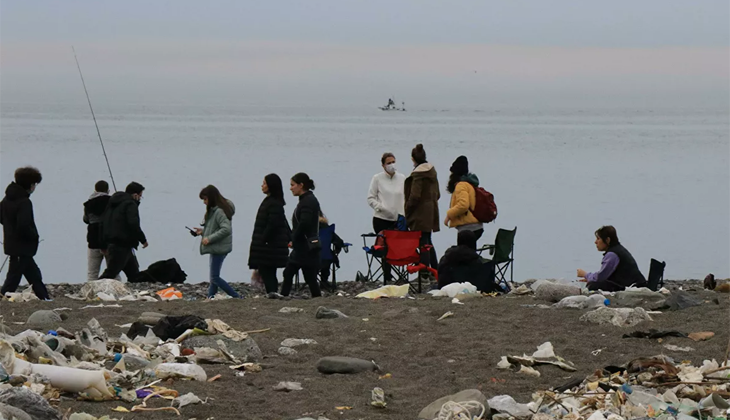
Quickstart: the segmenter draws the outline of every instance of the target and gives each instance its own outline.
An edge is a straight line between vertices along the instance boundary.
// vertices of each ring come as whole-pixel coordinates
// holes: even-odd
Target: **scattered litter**
[[[292,307],[283,307],[277,312],[284,313],[297,313],[304,312],[304,309],[300,308]]]
[[[696,333],[691,333],[687,336],[694,341],[705,341],[711,339],[716,334],[713,332],[694,332]]]
[[[553,308],[592,309],[607,306],[610,301],[600,294],[595,294],[588,296],[583,295],[575,296],[569,296],[562,299],[558,302],[552,305]]]
[[[122,306],[123,305],[115,304],[107,304],[99,303],[101,304],[93,305],[87,305],[83,307],[79,308],[81,309],[98,308],[121,308]]]
[[[276,391],[285,391],[283,392],[299,391],[303,390],[301,383],[297,382],[286,382],[282,381],[277,384],[272,388]]]
[[[523,295],[530,294],[534,292],[532,289],[525,285],[520,285],[519,287],[515,288],[510,291],[510,294],[518,295]]]
[[[511,367],[506,365],[504,361],[514,366],[529,367],[545,364],[550,364],[558,367],[564,370],[573,372],[577,370],[573,364],[558,356],[554,352],[553,346],[549,341],[539,346],[536,351],[530,356],[525,355],[521,356],[502,356],[502,358],[498,364],[498,368],[503,369],[507,369]],[[530,370],[524,370],[520,369],[522,373],[533,374]]]
[[[189,379],[204,382],[207,380],[207,376],[203,368],[195,364],[173,363],[162,363],[156,367],[155,372],[156,377],[160,379],[174,378]]]
[[[511,396],[505,395],[500,395],[492,398],[487,401],[490,408],[499,412],[508,414],[511,416],[519,418],[524,417],[531,417],[533,414],[528,405],[517,403]]]
[[[536,377],[541,377],[540,372],[533,368],[527,366],[521,365],[519,370],[517,373],[525,374],[526,375]]]
[[[454,316],[454,312],[450,311],[449,311],[445,313],[439,318],[438,317],[438,321]]]
[[[453,298],[461,294],[478,294],[477,288],[473,284],[468,282],[462,283],[452,283],[445,286],[440,289],[432,290],[427,293],[435,297],[446,297]]]
[[[688,352],[694,351],[695,350],[691,347],[687,346],[688,347],[680,347],[675,345],[669,344],[665,344],[663,347],[671,351],[675,351]]]
[[[601,307],[585,314],[581,316],[580,320],[602,325],[609,324],[619,327],[629,327],[634,326],[644,321],[653,321],[650,316],[642,307],[634,308],[615,308]]]
[[[387,373],[378,377],[379,380],[385,379],[389,379],[392,378],[392,374],[391,373]]]
[[[170,287],[156,292],[155,294],[159,296],[163,301],[167,301],[171,300],[182,299],[183,296],[182,293],[173,287]]]
[[[398,286],[394,285],[388,285],[372,290],[360,293],[361,294],[356,295],[356,298],[361,298],[376,299],[384,297],[403,297],[407,296],[409,289],[409,285],[407,284]]]
[[[173,400],[173,407],[176,402],[181,410],[184,406],[193,404],[206,403],[194,394],[191,392],[184,395],[178,397]]]
[[[629,333],[623,335],[622,338],[642,338],[657,339],[667,337],[673,337],[688,338],[687,334],[682,333],[678,331],[670,330],[661,330],[651,329],[647,331],[636,331]]]
[[[208,379],[207,382],[212,382],[216,381],[222,377],[222,375],[220,374],[218,374],[213,377]]]
[[[458,299],[459,298],[454,297],[451,302],[453,304],[458,304],[463,305],[465,304]]]
[[[485,419],[484,415],[489,412],[489,405],[486,398],[482,392],[476,389],[468,389],[455,394],[446,396],[438,399],[433,402],[420,411],[418,415],[418,419],[431,420],[461,420],[459,419],[480,420]]]
[[[371,392],[371,405],[380,408],[384,408],[388,405],[385,401],[385,394],[383,389],[375,386]]]

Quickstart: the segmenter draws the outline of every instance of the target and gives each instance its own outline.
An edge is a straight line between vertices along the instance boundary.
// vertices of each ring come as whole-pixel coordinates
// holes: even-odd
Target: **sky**
[[[596,2],[574,1],[443,1],[421,0],[387,1],[227,1],[205,2],[182,0],[105,2],[91,1],[3,0],[0,4],[0,101],[59,101],[78,96],[78,76],[70,46],[75,46],[88,85],[96,100],[196,102],[225,101],[274,104],[289,101],[325,102],[338,101],[355,103],[393,95],[426,101],[482,101],[486,98],[560,96],[566,98],[654,98],[659,101],[674,100],[727,102],[730,70],[729,38],[730,2],[663,0]]]

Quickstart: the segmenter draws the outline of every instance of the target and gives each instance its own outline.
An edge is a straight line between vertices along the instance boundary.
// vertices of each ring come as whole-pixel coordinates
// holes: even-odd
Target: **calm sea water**
[[[531,278],[574,278],[576,268],[598,269],[601,257],[593,245],[593,232],[604,223],[616,226],[622,243],[632,252],[646,275],[651,257],[667,261],[666,278],[701,278],[711,271],[720,277],[730,277],[730,145],[727,109],[516,108],[412,109],[405,113],[385,113],[373,108],[336,108],[220,106],[96,105],[97,116],[118,189],[134,179],[147,187],[140,212],[150,247],[137,253],[143,268],[157,260],[176,257],[193,282],[207,281],[208,259],[199,255],[197,242],[183,227],[200,223],[205,209],[198,197],[199,189],[212,182],[238,207],[234,222],[234,250],[224,264],[223,277],[230,281],[249,281],[247,262],[250,237],[256,210],[263,197],[259,188],[264,175],[274,171],[285,179],[302,170],[315,179],[318,199],[340,236],[356,245],[343,259],[339,279],[352,279],[365,265],[360,234],[370,231],[372,214],[365,200],[371,176],[380,170],[379,157],[385,151],[395,152],[400,172],[410,173],[410,149],[421,141],[445,188],[450,163],[459,155],[466,155],[485,188],[494,193],[500,211],[496,223],[488,225],[482,242],[491,242],[498,228],[517,228],[514,274],[516,280]],[[37,258],[47,282],[85,282],[86,248],[82,206],[98,179],[109,179],[92,120],[84,104],[2,104],[0,175],[5,186],[18,165],[39,166],[45,178],[33,196],[36,218],[43,241]],[[455,241],[456,231],[445,229],[433,237],[439,255]],[[440,205],[442,213],[448,208],[450,196],[444,192]],[[292,214],[296,199],[287,199],[287,214]]]

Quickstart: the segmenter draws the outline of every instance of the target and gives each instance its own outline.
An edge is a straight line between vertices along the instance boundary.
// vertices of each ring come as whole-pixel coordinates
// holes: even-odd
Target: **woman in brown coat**
[[[405,196],[405,214],[409,231],[422,231],[421,246],[432,245],[429,253],[422,253],[421,262],[437,270],[438,261],[431,237],[433,232],[440,231],[440,222],[438,204],[440,197],[440,190],[436,170],[426,159],[426,153],[422,144],[418,144],[412,151],[412,159],[415,167],[410,176],[406,179],[404,188]]]

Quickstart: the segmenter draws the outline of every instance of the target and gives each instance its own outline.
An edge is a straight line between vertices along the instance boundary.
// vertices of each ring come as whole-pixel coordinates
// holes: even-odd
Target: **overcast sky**
[[[123,1],[119,2],[3,0],[0,6],[0,87],[3,101],[47,100],[62,101],[71,94],[77,100],[78,78],[70,46],[75,46],[90,89],[97,101],[106,98],[147,101],[230,101],[275,103],[295,98],[317,101],[337,99],[353,102],[392,95],[429,100],[440,98],[466,102],[490,95],[514,96],[539,94],[633,96],[727,100],[730,68],[729,39],[730,3],[726,0],[713,1],[659,0],[594,2],[590,1],[326,1]]]

